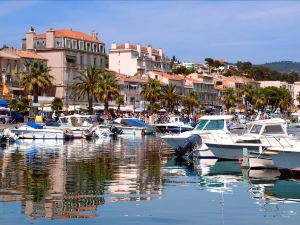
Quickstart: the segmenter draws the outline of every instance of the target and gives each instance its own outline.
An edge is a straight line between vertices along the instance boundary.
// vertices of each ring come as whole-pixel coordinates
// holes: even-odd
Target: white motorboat
[[[117,132],[117,134],[126,135],[142,136],[144,135],[153,134],[155,133],[155,129],[151,126],[136,118],[118,118],[114,120],[113,123],[106,125],[99,125],[100,128],[108,128],[112,133],[116,133],[114,131],[114,129],[117,129],[121,132]]]
[[[62,116],[57,119],[59,120],[51,120],[46,123],[44,127],[46,128],[66,130],[67,129],[70,131],[73,136],[73,138],[85,138],[87,130],[93,126],[93,116],[89,115],[82,115],[76,114],[74,115]]]
[[[214,139],[216,140],[211,139],[206,142],[206,144],[216,157],[224,159],[231,159],[235,160],[243,158],[243,149],[245,148],[251,152],[259,152],[271,146],[290,146],[289,140],[290,142],[289,136],[287,132],[287,124],[285,120],[281,119],[268,119],[266,120],[253,121],[246,133],[240,136],[227,139],[227,143],[222,140]]]
[[[268,147],[266,151],[263,152],[263,156],[271,158],[280,171],[284,172],[287,170],[298,172],[300,172],[300,141],[298,140],[291,140],[289,145],[283,146],[285,145],[279,146],[272,146]]]
[[[181,117],[179,116],[169,117],[169,122],[167,123],[153,124],[160,133],[180,133],[192,130],[193,129],[194,129],[193,127],[183,122]]]
[[[227,128],[228,121],[230,121],[233,117],[229,115],[215,115],[210,116],[206,116],[200,117],[200,121],[197,125],[193,130],[184,132],[179,134],[171,134],[165,135],[161,137],[168,145],[172,147],[172,149],[176,150],[182,147],[188,138],[192,137],[194,135],[200,135],[202,140],[202,144],[199,148],[198,156],[204,158],[215,158],[213,154],[208,150],[206,144],[205,146],[206,141],[212,138],[216,138],[223,141],[228,138],[231,138],[230,133]]]
[[[27,125],[24,125],[18,128],[12,129],[10,131],[22,139],[65,139],[72,138],[72,134],[67,131],[68,130],[54,129],[45,128],[41,125],[33,122],[28,122]]]

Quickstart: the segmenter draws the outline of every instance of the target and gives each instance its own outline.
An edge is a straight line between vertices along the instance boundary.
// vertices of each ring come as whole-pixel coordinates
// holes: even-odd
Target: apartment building
[[[217,92],[215,88],[213,77],[212,75],[206,74],[205,73],[201,74],[197,73],[194,73],[187,76],[186,75],[186,79],[192,81],[193,85],[193,90],[198,94],[200,103],[203,105],[215,105],[218,103],[217,98]]]
[[[31,28],[29,32],[27,32],[25,37],[22,41],[22,48],[23,50],[36,52],[44,58],[48,60],[48,66],[50,69],[50,73],[54,78],[54,86],[51,95],[54,96],[59,97],[66,101],[72,98],[70,87],[76,77],[90,66],[94,66],[104,70],[105,64],[105,45],[98,37],[98,33],[94,30],[91,35],[78,31],[63,29],[48,29],[45,33],[39,34],[36,33],[35,29]]]
[[[24,89],[20,86],[19,82],[20,78],[20,74],[26,70],[25,63],[31,61],[36,60],[40,60],[46,64],[47,60],[40,55],[34,52],[26,51],[20,51],[14,48],[10,47],[3,47],[0,51],[0,65],[1,75],[0,79],[2,84],[0,88],[1,98],[8,99],[18,96],[22,94]]]
[[[131,44],[127,42],[121,45],[117,45],[116,43],[112,43],[111,48],[109,51],[109,69],[125,75],[133,76],[138,74],[141,75],[149,71],[154,70],[162,72],[169,72],[170,70],[169,65],[169,61],[164,54],[163,49],[159,48],[160,49],[154,49],[150,44],[146,47],[142,46],[139,44]]]

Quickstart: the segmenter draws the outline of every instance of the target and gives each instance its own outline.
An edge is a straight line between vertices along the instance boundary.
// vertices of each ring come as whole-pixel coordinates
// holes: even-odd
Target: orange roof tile
[[[76,31],[64,29],[58,29],[60,30],[55,30],[55,37],[65,37],[69,38],[76,39],[93,42],[100,43],[100,44],[103,43],[101,40],[96,39],[89,35],[79,31]],[[42,33],[44,34],[36,34],[35,37],[38,38],[46,38],[46,33]]]
[[[188,77],[185,77],[185,79],[194,83],[202,83],[203,81],[204,80],[196,79],[195,79],[191,77],[186,76]]]
[[[125,74],[118,73],[114,71],[107,69],[105,69],[109,72],[114,73],[116,77],[126,82],[139,83],[145,83],[149,80],[145,78],[143,78],[134,77],[123,75]]]
[[[38,54],[34,52],[29,51],[25,51],[21,50],[19,51],[16,52],[16,53],[19,57],[24,58],[34,59],[41,60],[48,60],[44,58]]]
[[[180,75],[172,75],[158,71],[149,71],[155,74],[163,76],[163,77],[168,79],[171,80],[176,80],[181,81],[179,80],[184,80],[184,76]]]

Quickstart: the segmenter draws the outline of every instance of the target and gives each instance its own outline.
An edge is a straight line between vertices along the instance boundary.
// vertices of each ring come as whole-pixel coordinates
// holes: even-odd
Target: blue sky
[[[153,47],[162,47],[168,56],[174,55],[181,60],[202,62],[206,56],[218,59],[225,59],[233,63],[239,60],[260,63],[283,60],[300,61],[300,31],[299,27],[300,17],[300,2],[293,1],[289,2],[271,1],[181,1],[87,1],[0,1],[0,46],[6,44],[21,48],[21,40],[32,25],[39,34],[50,28],[69,28],[89,33],[95,28],[99,33],[100,39],[106,43],[106,49],[110,48],[111,42],[121,43],[128,41],[145,45],[151,43]]]

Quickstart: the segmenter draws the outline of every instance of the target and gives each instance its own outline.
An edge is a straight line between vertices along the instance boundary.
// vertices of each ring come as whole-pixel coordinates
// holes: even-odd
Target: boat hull
[[[218,144],[206,143],[206,144],[208,147],[217,158],[224,159],[237,160],[242,158],[243,156],[243,149],[247,147],[248,151],[259,152],[259,149],[262,148],[258,145],[242,145],[222,144]]]
[[[15,134],[21,139],[65,139],[70,138],[73,136],[67,134],[63,131],[50,131],[46,129],[25,130],[14,129],[10,131]]]
[[[300,152],[281,151],[275,152],[274,150],[274,154],[271,154],[270,156],[273,160],[275,164],[278,168],[280,171],[284,172],[288,170],[291,171],[300,172]]]

